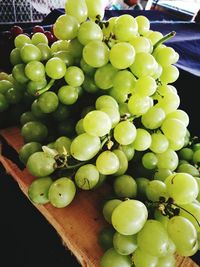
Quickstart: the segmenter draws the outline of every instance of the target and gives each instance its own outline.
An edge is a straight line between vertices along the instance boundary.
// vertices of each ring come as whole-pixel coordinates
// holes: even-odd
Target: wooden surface
[[[61,237],[64,243],[72,252],[83,267],[99,267],[100,258],[103,254],[103,252],[98,244],[98,236],[99,232],[106,224],[101,211],[101,202],[108,194],[110,189],[106,185],[97,190],[88,192],[86,191],[79,191],[72,203],[68,207],[61,209],[54,208],[51,204],[41,205],[36,205],[37,209],[41,212],[56,230]],[[1,154],[0,157],[0,161],[4,166],[6,170],[15,180],[25,195],[27,196],[27,191],[30,184],[34,177],[30,175],[26,169],[20,171],[19,167],[10,160]],[[18,152],[23,144],[23,141],[20,135],[20,132],[18,128],[8,128],[0,131],[0,135],[7,143],[11,147]],[[199,267],[189,258],[188,258],[177,256],[176,267]]]

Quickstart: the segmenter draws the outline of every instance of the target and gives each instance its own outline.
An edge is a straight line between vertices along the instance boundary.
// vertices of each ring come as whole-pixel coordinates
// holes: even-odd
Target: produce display
[[[126,14],[104,20],[105,0],[66,0],[65,13],[58,18],[53,26],[50,39],[41,26],[36,26],[30,36],[16,27],[12,29],[14,36],[14,47],[10,54],[10,61],[12,65],[12,74],[0,72],[0,115],[2,119],[9,110],[19,119],[21,135],[25,141],[19,152],[19,159],[35,178],[28,190],[29,199],[37,205],[50,203],[57,208],[66,208],[81,190],[94,191],[103,184],[107,183],[112,189],[112,194],[103,202],[102,213],[108,226],[99,233],[99,243],[105,252],[100,263],[100,267],[175,267],[175,253],[185,257],[194,255],[200,249],[200,175],[199,171],[200,155],[200,141],[188,131],[189,115],[179,107],[181,101],[178,92],[172,84],[179,78],[179,71],[175,64],[179,58],[178,52],[164,43],[170,38],[174,37],[175,31],[164,36],[161,32],[151,30],[149,21],[143,14],[136,17]],[[15,112],[20,105],[20,113]]]

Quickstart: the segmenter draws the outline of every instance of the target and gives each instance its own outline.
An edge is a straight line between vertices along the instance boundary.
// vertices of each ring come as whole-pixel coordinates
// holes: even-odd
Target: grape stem
[[[170,39],[176,35],[176,33],[177,32],[173,31],[169,33],[164,36],[154,44],[153,49],[153,51],[161,44],[166,41]]]
[[[37,91],[35,95],[38,96],[39,96],[50,89],[54,84],[55,80],[53,79],[51,79],[49,83],[43,88]]]

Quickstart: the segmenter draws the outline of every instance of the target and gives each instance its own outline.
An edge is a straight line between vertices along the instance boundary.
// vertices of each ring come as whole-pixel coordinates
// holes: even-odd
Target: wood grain
[[[83,267],[99,267],[100,259],[103,253],[98,243],[98,235],[100,231],[106,224],[101,212],[102,200],[107,196],[110,191],[108,184],[95,191],[85,192],[87,191],[79,191],[72,203],[68,207],[61,209],[54,208],[51,204],[41,205],[35,205],[36,207],[56,230],[69,250],[72,252]],[[14,178],[25,195],[27,196],[28,188],[34,178],[26,169],[22,170],[11,160],[0,154],[0,161],[3,165],[8,173]],[[1,129],[0,134],[7,143],[10,146],[18,152],[23,144],[23,140],[21,136],[18,128]],[[189,258],[177,256],[176,259],[176,267],[199,267]]]

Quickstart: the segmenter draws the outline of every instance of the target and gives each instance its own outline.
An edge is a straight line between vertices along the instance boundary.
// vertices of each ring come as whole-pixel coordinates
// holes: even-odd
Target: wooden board
[[[68,248],[72,252],[83,267],[99,267],[100,259],[103,256],[103,252],[98,244],[98,237],[99,231],[107,224],[103,218],[101,210],[102,199],[103,199],[108,195],[110,188],[106,185],[95,191],[80,191],[76,196],[72,203],[68,207],[61,209],[57,209],[50,204],[42,205],[35,205],[36,207],[56,230],[62,239],[64,243]],[[14,178],[25,195],[27,196],[28,188],[34,177],[30,175],[26,169],[22,170],[11,160],[0,154],[0,161],[3,165],[8,173]],[[8,129],[4,129],[0,131],[0,135],[7,143],[10,146],[18,152],[23,144],[23,140],[21,136],[18,128],[10,128]],[[177,256],[176,267],[199,267],[189,258]]]

